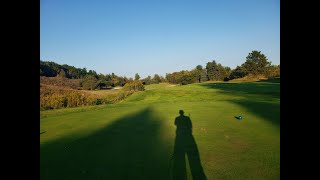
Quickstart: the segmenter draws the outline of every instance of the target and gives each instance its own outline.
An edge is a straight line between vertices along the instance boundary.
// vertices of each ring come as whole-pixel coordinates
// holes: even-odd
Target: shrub
[[[134,81],[126,83],[124,87],[122,88],[126,91],[142,91],[146,90],[144,88],[144,86],[141,81],[137,80]]]
[[[238,66],[233,70],[232,70],[230,75],[229,76],[229,80],[240,78],[245,77],[247,74],[244,69],[243,67]]]
[[[229,81],[230,80],[227,76],[226,78],[225,76],[224,81]]]
[[[96,105],[98,105],[102,104],[102,99],[97,99],[96,101]]]
[[[93,90],[97,88],[99,84],[97,78],[95,76],[91,75],[87,75],[84,79],[83,77],[82,84],[83,89],[89,90]]]

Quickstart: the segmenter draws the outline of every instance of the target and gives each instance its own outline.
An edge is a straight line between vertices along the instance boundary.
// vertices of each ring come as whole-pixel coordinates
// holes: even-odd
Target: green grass
[[[73,179],[77,180],[86,179],[157,179],[161,180],[170,179],[174,173],[173,164],[176,160],[171,160],[176,136],[175,131],[174,120],[179,114],[180,109],[184,110],[185,115],[189,116],[193,124],[193,134],[199,154],[201,164],[207,179],[280,179],[280,84],[277,80],[267,81],[235,83],[212,82],[182,86],[171,86],[167,84],[150,85],[146,86],[146,91],[135,93],[120,103],[116,104],[87,107],[64,109],[40,112],[40,132],[45,132],[40,135],[40,179]],[[192,179],[190,165],[194,162],[186,160],[188,179]],[[239,115],[244,116],[242,121],[233,118]]]

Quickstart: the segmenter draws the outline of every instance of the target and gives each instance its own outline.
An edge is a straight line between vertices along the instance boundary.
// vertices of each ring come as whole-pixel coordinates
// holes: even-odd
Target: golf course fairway
[[[176,177],[187,176],[187,179],[192,179],[192,172],[198,173],[196,169],[201,168],[207,180],[216,179],[280,179],[280,84],[279,79],[271,81],[247,82],[210,82],[185,85],[155,84],[145,86],[146,90],[135,93],[123,101],[116,104],[60,109],[40,112],[40,179],[45,180],[132,180],[170,180]],[[191,156],[196,156],[200,162],[196,163],[188,158],[187,153],[184,160],[177,160],[173,154],[176,138],[175,118],[180,116],[179,110],[183,110],[185,116],[189,116],[192,123],[193,148],[198,149]],[[183,165],[186,169],[180,168],[173,168],[177,164]],[[241,120],[234,117],[242,116]]]

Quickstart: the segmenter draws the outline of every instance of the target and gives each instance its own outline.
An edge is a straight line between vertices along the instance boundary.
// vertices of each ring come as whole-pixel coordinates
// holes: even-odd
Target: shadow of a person
[[[179,110],[180,116],[175,118],[175,125],[177,126],[176,131],[176,137],[174,147],[173,157],[173,161],[172,178],[175,180],[183,180],[187,179],[186,170],[186,163],[185,154],[187,155],[189,163],[192,176],[194,180],[207,180],[203,170],[201,163],[198,149],[194,138],[192,134],[192,123],[190,117],[184,115],[184,110]]]

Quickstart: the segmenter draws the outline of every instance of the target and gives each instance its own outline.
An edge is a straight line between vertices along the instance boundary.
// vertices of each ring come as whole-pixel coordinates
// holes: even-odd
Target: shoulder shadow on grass
[[[56,141],[41,145],[40,150],[40,175],[41,179],[55,180],[72,179],[82,180],[83,179],[112,179],[116,180],[135,179],[145,180],[154,179],[169,179],[168,166],[170,159],[170,146],[163,142],[159,136],[161,125],[161,118],[155,115],[150,107],[144,110],[117,120],[105,127],[89,136],[74,140],[61,139]]]

